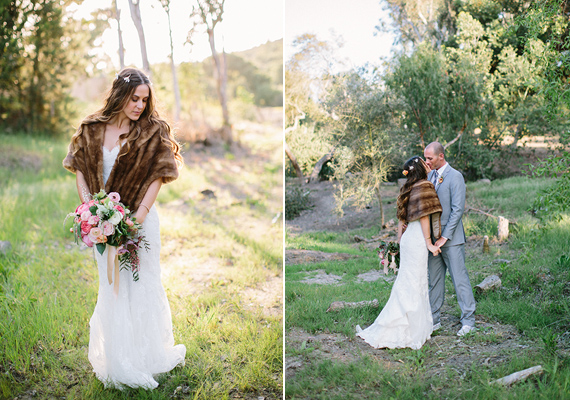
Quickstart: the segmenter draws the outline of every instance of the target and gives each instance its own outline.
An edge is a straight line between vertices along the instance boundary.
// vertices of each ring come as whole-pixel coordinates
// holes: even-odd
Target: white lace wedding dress
[[[119,288],[118,297],[113,292],[113,286],[108,283],[106,264],[107,249],[102,256],[94,249],[99,271],[99,289],[97,303],[90,324],[89,359],[96,375],[107,387],[115,387],[121,389],[125,386],[151,389],[159,386],[153,376],[169,371],[180,364],[184,364],[186,349],[184,345],[174,345],[170,307],[161,282],[159,258],[160,250],[159,220],[156,208],[153,205],[143,224],[143,233],[150,244],[150,250],[139,249],[140,262],[139,281],[133,281],[132,272],[125,269],[120,271]],[[104,181],[107,181],[120,148],[118,146],[110,151],[103,147],[104,169]]]
[[[419,220],[410,222],[400,241],[400,267],[388,301],[373,324],[363,330],[357,325],[357,334],[373,347],[378,348],[406,348],[419,349],[430,337],[433,327],[433,322],[429,299],[427,270],[428,252]]]

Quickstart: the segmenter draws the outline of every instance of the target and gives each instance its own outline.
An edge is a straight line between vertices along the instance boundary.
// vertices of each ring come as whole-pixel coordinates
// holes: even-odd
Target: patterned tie
[[[438,178],[438,174],[437,170],[434,170],[434,172],[432,176],[432,182],[435,188],[437,185]]]

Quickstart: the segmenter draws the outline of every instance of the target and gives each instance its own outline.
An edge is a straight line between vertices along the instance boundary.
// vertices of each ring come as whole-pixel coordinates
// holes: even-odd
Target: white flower
[[[122,219],[122,215],[120,212],[116,211],[111,215],[111,216],[108,221],[114,225],[116,226]]]
[[[105,214],[109,212],[109,208],[102,204],[98,204],[96,205],[98,210],[97,212],[99,215],[99,212],[103,214]]]

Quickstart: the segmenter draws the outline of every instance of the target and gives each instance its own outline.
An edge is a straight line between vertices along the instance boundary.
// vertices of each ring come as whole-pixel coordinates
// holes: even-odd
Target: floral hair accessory
[[[123,77],[124,81],[128,83],[130,82],[130,75]]]
[[[407,176],[408,175],[408,171],[407,170],[403,170],[403,172],[402,172],[404,176]]]
[[[115,75],[115,79],[118,79],[119,78],[119,74],[117,72]]]
[[[414,166],[410,166],[409,169],[409,170],[413,170],[414,168]]]

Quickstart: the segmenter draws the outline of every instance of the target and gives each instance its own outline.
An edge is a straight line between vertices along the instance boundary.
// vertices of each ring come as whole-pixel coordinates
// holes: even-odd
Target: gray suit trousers
[[[445,246],[441,248],[441,254],[435,257],[429,252],[428,270],[429,278],[429,296],[433,319],[433,324],[440,323],[440,310],[444,302],[445,290],[445,274],[448,269],[456,291],[458,303],[462,311],[461,318],[462,325],[475,326],[475,318],[474,314],[476,305],[467,270],[465,266],[465,249],[463,244],[459,245]]]

